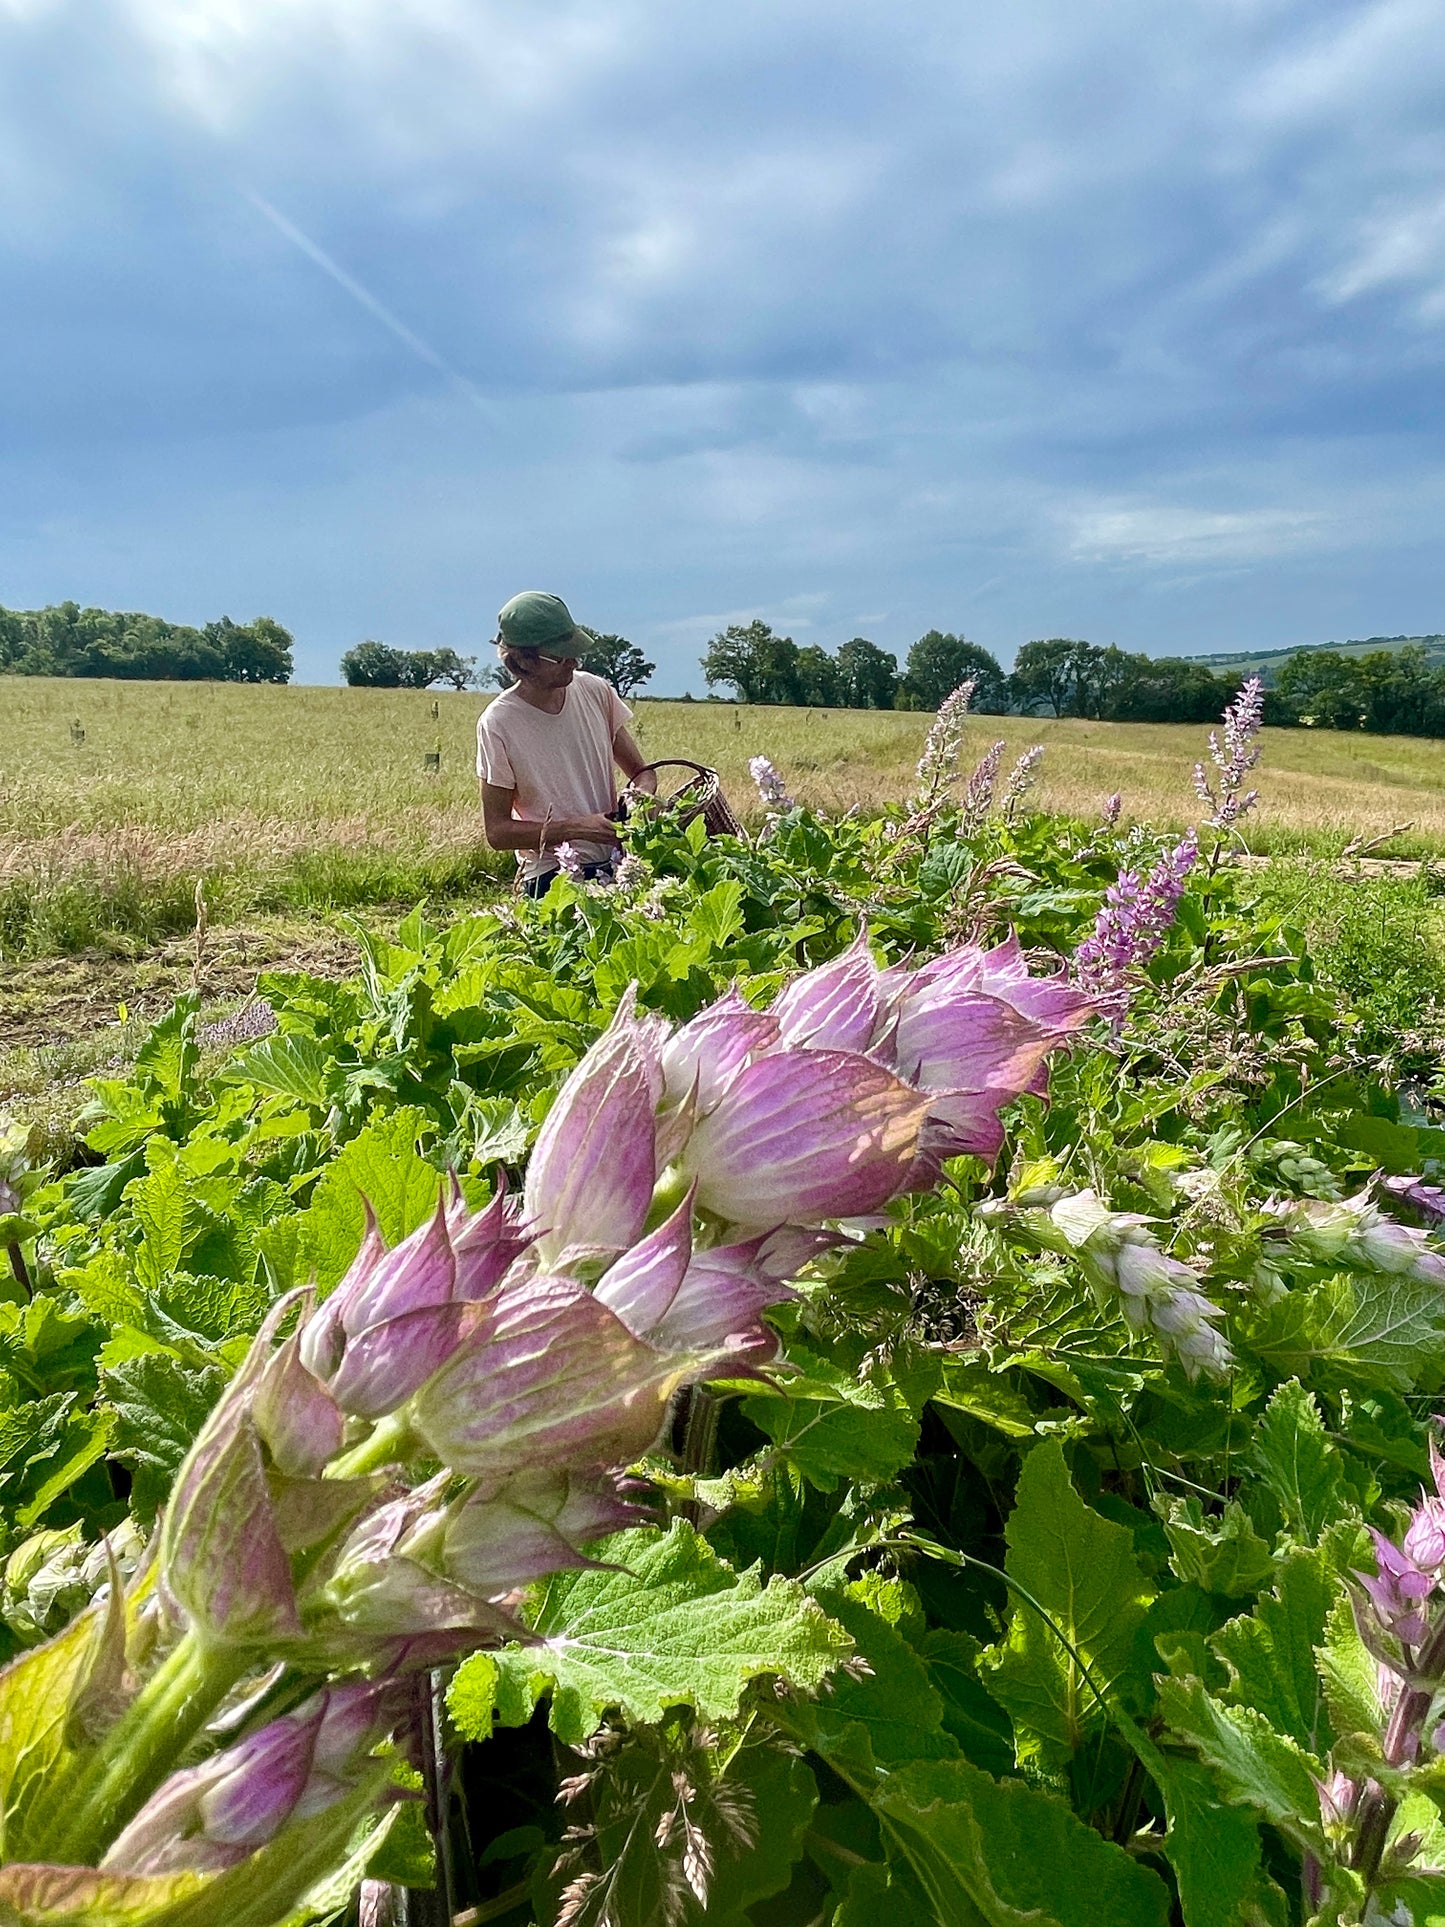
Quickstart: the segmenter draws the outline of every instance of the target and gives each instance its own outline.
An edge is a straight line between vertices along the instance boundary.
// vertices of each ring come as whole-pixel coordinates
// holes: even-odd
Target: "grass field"
[[[511,872],[481,841],[473,766],[474,723],[486,698],[472,694],[12,678],[0,683],[0,958],[14,959],[157,941],[192,927],[198,883],[213,921],[244,915],[301,916],[345,907],[474,894]],[[815,711],[642,701],[636,731],[650,755],[685,755],[718,768],[744,814],[754,802],[746,761],[761,750],[772,758],[798,796],[824,810],[869,809],[907,795],[929,717],[900,713]],[[1262,803],[1249,825],[1252,847],[1337,850],[1353,837],[1380,837],[1406,823],[1388,853],[1403,856],[1445,854],[1445,747],[1416,739],[1266,731],[1259,775]],[[980,717],[970,727],[965,766],[1002,736],[1011,756],[1035,741],[1046,747],[1034,801],[1050,811],[1091,817],[1116,789],[1129,817],[1180,826],[1198,815],[1188,776],[1208,733],[1197,727]]]

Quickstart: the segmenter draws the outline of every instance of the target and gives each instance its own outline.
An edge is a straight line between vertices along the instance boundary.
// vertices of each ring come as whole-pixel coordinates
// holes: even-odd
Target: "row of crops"
[[[954,784],[961,713],[936,730],[916,806],[871,822],[817,820],[760,769],[769,827],[752,842],[712,841],[664,816],[637,826],[619,885],[571,883],[435,927],[418,911],[345,982],[277,972],[259,986],[276,1028],[219,1042],[184,999],[153,1029],[127,1073],[93,1083],[82,1167],[32,1170],[17,1130],[0,1157],[0,1235],[13,1275],[0,1310],[0,1475],[8,1668],[0,1678],[0,1922],[120,1927],[456,1921],[462,1927],[917,1926],[1218,1927],[1445,1920],[1445,1477],[1432,1438],[1445,1370],[1444,1129],[1428,1096],[1387,1076],[1292,928],[1232,861],[1249,725],[1222,746],[1198,834],[1182,843],[1029,813],[1026,768]]]

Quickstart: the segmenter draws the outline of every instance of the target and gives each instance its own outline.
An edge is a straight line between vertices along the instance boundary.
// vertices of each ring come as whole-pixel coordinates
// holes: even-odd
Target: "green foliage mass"
[[[1417,1495],[1445,1365],[1440,1287],[1345,1252],[1329,1261],[1284,1236],[1280,1210],[1341,1200],[1380,1171],[1439,1179],[1445,1141],[1430,1064],[1377,1050],[1380,1024],[1341,998],[1287,903],[1244,871],[1205,858],[1117,1033],[1102,1024],[1053,1068],[1050,1096],[1019,1099],[996,1167],[970,1160],[804,1271],[777,1320],[790,1370],[710,1388],[711,1417],[634,1468],[660,1521],[592,1548],[597,1565],[551,1578],[519,1605],[529,1640],[468,1660],[451,1682],[467,1903],[515,1926],[612,1919],[953,1927],[1275,1927],[1441,1913],[1441,1775],[1427,1764],[1394,1777],[1388,1848],[1362,1873],[1322,1816],[1317,1782],[1383,1772],[1376,1676],[1348,1605],[1348,1575]],[[73,1551],[133,1513],[142,1525],[268,1304],[296,1283],[334,1288],[360,1245],[366,1197],[391,1241],[424,1220],[450,1168],[478,1204],[503,1174],[515,1185],[556,1088],[632,986],[644,1007],[683,1021],[735,982],[762,1004],[795,967],[836,955],[865,923],[879,956],[894,961],[1014,930],[1039,965],[1072,952],[1122,865],[1148,866],[1157,840],[1037,818],[825,823],[794,809],[753,843],[711,842],[663,817],[634,833],[648,876],[634,893],[559,883],[543,902],[499,905],[441,927],[415,912],[342,983],[295,971],[262,980],[278,1029],[259,1043],[209,1046],[186,999],[150,1035],[129,1074],[95,1080],[85,1124],[90,1162],[28,1195],[20,1243],[35,1295],[0,1305],[0,1482],[10,1643],[32,1645],[49,1569],[68,1603],[79,1583]],[[1135,1330],[1076,1240],[1046,1232],[1049,1201],[1081,1191],[1139,1218],[1220,1310],[1233,1361],[1220,1376],[1191,1378],[1154,1334]]]
[[[226,616],[199,629],[147,615],[86,609],[70,601],[37,611],[0,610],[0,674],[286,684],[292,675],[293,638],[278,622],[263,616],[241,626]]]

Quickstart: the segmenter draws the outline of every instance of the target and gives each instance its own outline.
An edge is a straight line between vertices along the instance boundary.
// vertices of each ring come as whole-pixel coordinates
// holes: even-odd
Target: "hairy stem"
[[[47,1857],[83,1865],[94,1865],[164,1779],[178,1766],[188,1746],[248,1666],[248,1656],[227,1650],[207,1652],[193,1634],[185,1636],[148,1682],[127,1711],[105,1737],[75,1783],[65,1790],[64,1811],[41,1849]]]

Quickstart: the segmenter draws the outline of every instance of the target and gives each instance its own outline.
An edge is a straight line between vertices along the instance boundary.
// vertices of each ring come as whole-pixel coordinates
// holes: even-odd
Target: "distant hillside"
[[[1445,635],[1382,637],[1236,653],[1214,653],[1191,656],[1187,660],[1215,670],[1237,673],[1258,672],[1267,684],[1272,682],[1275,673],[1291,657],[1331,650],[1343,656],[1359,656],[1381,651],[1397,651],[1408,645],[1418,645],[1424,648],[1430,663],[1445,664]]]

